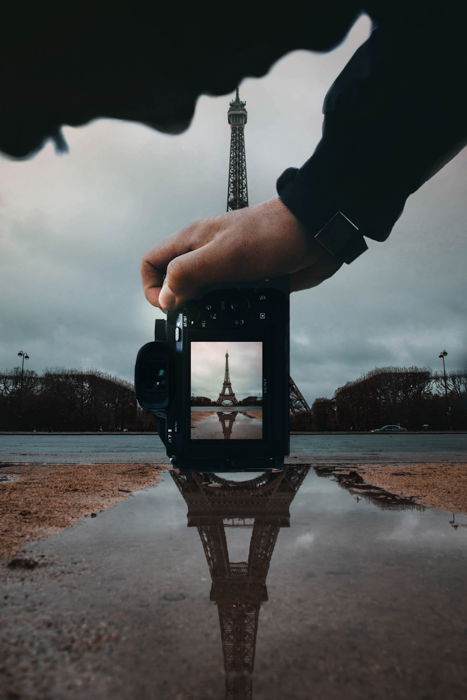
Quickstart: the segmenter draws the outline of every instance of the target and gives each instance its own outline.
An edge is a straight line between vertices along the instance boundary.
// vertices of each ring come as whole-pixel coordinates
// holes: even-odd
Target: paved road
[[[312,463],[333,462],[374,462],[467,461],[467,433],[412,433],[400,435],[384,434],[347,434],[334,434],[291,435],[291,462],[299,460]],[[0,462],[95,463],[167,462],[164,446],[157,435],[141,434],[136,435],[121,433],[117,434],[69,434],[65,435],[47,434],[0,435]]]

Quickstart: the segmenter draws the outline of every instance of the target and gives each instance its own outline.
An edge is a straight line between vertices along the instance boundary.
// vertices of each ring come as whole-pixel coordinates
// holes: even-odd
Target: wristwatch
[[[343,212],[339,210],[329,220],[314,236],[315,240],[328,252],[332,255],[340,262],[349,264],[368,249],[365,239],[357,227]]]

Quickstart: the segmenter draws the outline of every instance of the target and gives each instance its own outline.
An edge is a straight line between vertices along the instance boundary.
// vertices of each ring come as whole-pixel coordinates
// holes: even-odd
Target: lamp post
[[[446,350],[443,350],[438,356],[441,360],[442,358],[443,368],[444,390],[445,394],[446,416],[447,425],[449,428],[450,420],[450,408],[448,404],[447,378],[446,373],[445,358],[448,354]]]
[[[24,360],[29,359],[29,355],[24,351],[22,350],[18,352],[18,357],[19,355],[22,359],[21,372],[21,392],[23,387],[24,371]]]
[[[21,372],[20,392],[19,403],[19,421],[21,427],[23,423],[23,394],[24,372],[24,364],[25,360],[29,359],[29,354],[22,350],[18,352],[18,356],[22,357]]]
[[[442,359],[443,367],[444,386],[446,401],[447,399],[447,380],[446,373],[445,358],[448,354],[446,350],[444,350],[439,354],[438,358]]]

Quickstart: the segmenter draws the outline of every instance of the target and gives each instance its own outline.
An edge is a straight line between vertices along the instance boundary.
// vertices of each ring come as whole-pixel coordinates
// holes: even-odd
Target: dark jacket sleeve
[[[406,199],[463,147],[467,117],[462,75],[465,67],[463,43],[455,38],[439,40],[439,32],[434,21],[398,30],[397,25],[376,27],[368,39],[357,51],[332,86],[325,99],[322,138],[312,156],[300,169],[289,168],[277,180],[277,190],[280,198],[310,232],[314,234],[339,210],[355,223],[362,234],[379,241],[385,240],[402,212]]]

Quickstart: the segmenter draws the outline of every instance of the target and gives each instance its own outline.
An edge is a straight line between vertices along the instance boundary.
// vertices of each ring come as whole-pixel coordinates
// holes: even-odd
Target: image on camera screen
[[[216,341],[198,342],[192,341],[191,346],[191,439],[213,439],[260,440],[263,436],[263,397],[262,393],[263,375],[262,342],[254,341]]]

